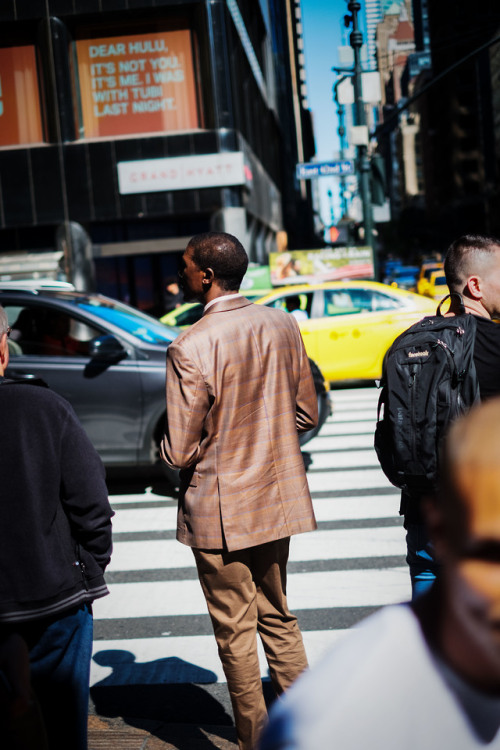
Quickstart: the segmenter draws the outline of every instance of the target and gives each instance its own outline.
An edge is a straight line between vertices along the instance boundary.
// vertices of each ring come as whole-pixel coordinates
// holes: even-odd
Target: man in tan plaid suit
[[[317,399],[308,361],[296,321],[289,313],[250,303],[238,290],[249,261],[238,239],[225,233],[209,233],[193,237],[184,252],[180,274],[185,300],[196,299],[206,304],[203,317],[169,346],[167,354],[166,425],[161,457],[171,466],[181,468],[177,540],[192,547],[215,634],[233,706],[240,749],[253,749],[267,715],[262,689],[256,639],[257,630],[262,641],[273,686],[280,695],[307,666],[301,632],[286,602],[286,570],[290,535],[317,528],[297,436],[317,424]]]

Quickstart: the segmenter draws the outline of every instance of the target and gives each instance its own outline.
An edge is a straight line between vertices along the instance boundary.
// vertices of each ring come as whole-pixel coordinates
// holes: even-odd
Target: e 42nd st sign
[[[352,160],[339,160],[341,161],[323,162],[301,163],[296,164],[296,173],[297,179],[311,179],[324,176],[341,176],[354,174],[354,164]]]

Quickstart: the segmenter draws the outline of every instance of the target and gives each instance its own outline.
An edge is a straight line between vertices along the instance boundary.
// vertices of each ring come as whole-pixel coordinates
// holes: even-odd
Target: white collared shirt
[[[214,304],[219,301],[220,301],[224,300],[225,301],[239,297],[243,297],[245,295],[243,295],[239,292],[235,293],[234,293],[227,295],[223,295],[215,298],[206,304],[204,308],[204,312],[205,312]]]

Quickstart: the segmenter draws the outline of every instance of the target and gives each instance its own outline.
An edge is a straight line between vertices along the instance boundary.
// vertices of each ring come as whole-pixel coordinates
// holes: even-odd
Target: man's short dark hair
[[[246,252],[239,240],[231,234],[219,232],[209,232],[196,235],[187,243],[193,252],[192,259],[201,270],[212,269],[215,277],[221,288],[227,291],[238,291],[248,267],[248,257]]]
[[[500,250],[500,239],[493,237],[478,235],[463,235],[454,241],[448,249],[444,263],[444,269],[448,288],[452,291],[461,293],[468,279],[472,274],[481,272],[483,265],[489,261],[494,252]]]

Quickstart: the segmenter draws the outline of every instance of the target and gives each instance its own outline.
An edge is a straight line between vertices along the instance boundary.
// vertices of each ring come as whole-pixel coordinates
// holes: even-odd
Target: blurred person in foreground
[[[61,397],[44,386],[7,379],[4,374],[9,361],[8,338],[10,331],[5,311],[0,306],[0,473],[2,485],[0,509],[0,639],[4,652],[13,643],[26,643],[29,664],[23,667],[22,648],[18,648],[19,656],[10,661],[2,651],[3,709],[19,722],[31,702],[26,687],[27,677],[21,681],[19,669],[29,669],[31,686],[40,706],[50,750],[86,750],[90,668],[93,629],[91,601],[108,593],[103,574],[111,553],[111,510],[101,461],[70,405]]]
[[[276,702],[259,750],[356,750],[369,747],[386,750],[416,749],[437,750],[473,750],[477,748],[500,748],[500,400],[498,396],[453,423],[444,445],[441,484],[436,497],[427,499],[423,508],[441,567],[433,588],[412,603],[384,608],[351,630],[308,674],[299,679],[282,701]]]
[[[290,535],[315,529],[316,524],[297,434],[317,424],[317,400],[310,367],[296,320],[284,311],[253,304],[238,291],[248,264],[247,254],[237,238],[227,233],[208,233],[192,237],[183,255],[179,280],[187,301],[197,300],[205,304],[203,317],[172,342],[167,349],[166,428],[161,451],[163,460],[181,470],[177,539],[192,548],[211,619],[233,706],[239,746],[245,750],[253,749],[267,716],[261,681],[256,634],[260,632],[275,692],[282,693],[308,665],[296,617],[289,612],[286,597],[286,571]]]

